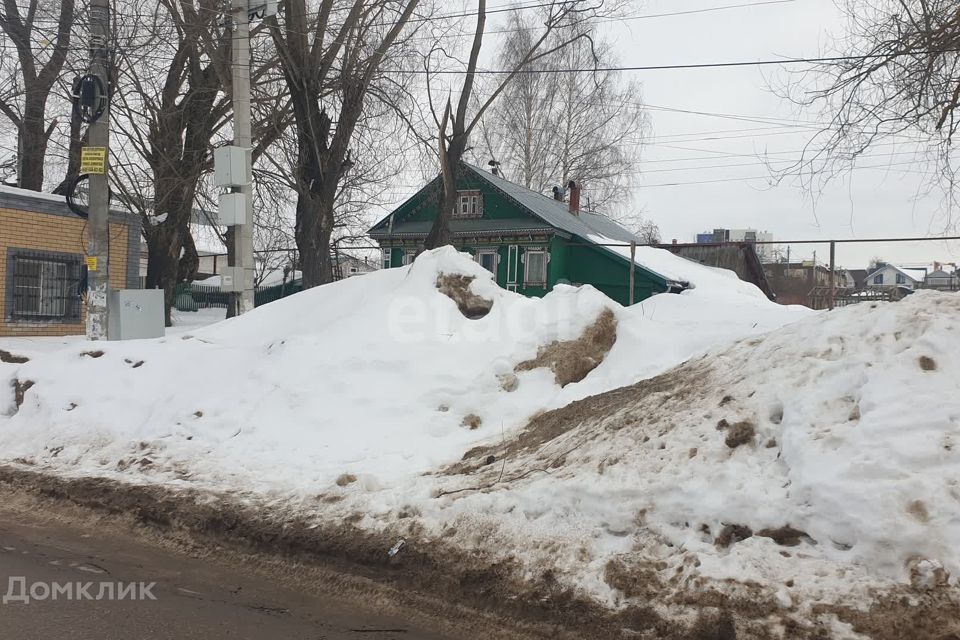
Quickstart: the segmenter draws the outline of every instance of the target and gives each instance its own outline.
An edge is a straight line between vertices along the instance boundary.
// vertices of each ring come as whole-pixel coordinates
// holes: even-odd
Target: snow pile
[[[740,585],[760,587],[784,609],[809,609],[812,603],[853,601],[860,607],[873,601],[875,590],[906,584],[919,589],[956,584],[960,573],[960,423],[959,296],[920,291],[899,303],[865,304],[816,315],[685,364],[651,380],[577,403],[533,420],[519,437],[472,454],[440,481],[444,496],[424,518],[439,524],[458,520],[458,529],[473,531],[496,522],[491,538],[524,544],[527,566],[558,567],[568,580],[611,604],[646,598],[668,599],[671,594]]]
[[[469,446],[521,427],[532,414],[653,375],[717,343],[754,333],[796,318],[800,312],[770,304],[761,312],[714,322],[700,334],[691,336],[673,326],[673,313],[654,301],[626,310],[590,287],[560,287],[540,301],[497,288],[488,271],[449,248],[423,254],[411,268],[388,270],[315,289],[267,305],[248,315],[161,340],[93,344],[80,341],[16,367],[4,364],[0,413],[12,414],[0,422],[0,449],[7,460],[19,459],[85,474],[137,476],[147,480],[187,479],[202,486],[303,495],[313,493],[344,473],[362,475],[372,491],[458,459]],[[606,307],[615,311],[621,330],[612,353],[585,381],[559,389],[548,369],[517,373],[517,391],[505,392],[516,364],[534,357],[542,344],[577,338]],[[494,302],[486,317],[468,320],[436,286],[439,273],[472,276],[471,292]],[[18,411],[14,409],[11,389],[13,378],[35,382]],[[700,318],[713,318],[721,309],[703,307]],[[481,418],[478,428],[463,427],[469,415]]]
[[[734,294],[743,302],[752,298],[760,306],[766,301],[766,296],[753,284],[740,280],[733,271],[700,264],[677,255],[667,250],[649,246],[636,246],[634,260],[636,264],[651,270],[670,280],[689,283],[692,289],[684,293],[689,295],[695,291],[698,297],[727,298]],[[630,254],[630,247],[601,235],[594,235],[591,239],[627,259],[629,264]]]

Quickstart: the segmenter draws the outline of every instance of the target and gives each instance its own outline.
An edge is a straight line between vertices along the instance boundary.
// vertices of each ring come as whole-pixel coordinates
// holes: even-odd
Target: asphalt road
[[[81,583],[157,583],[151,593],[157,599],[117,600],[65,599],[62,591],[57,599],[0,604],[0,640],[196,640],[446,640],[451,637],[416,628],[398,618],[378,614],[367,609],[306,593],[247,572],[180,555],[112,534],[74,529],[67,526],[23,522],[0,511],[0,597],[8,592],[8,579],[22,577],[28,589],[43,597],[46,588]],[[90,598],[97,596],[99,585],[89,588]]]

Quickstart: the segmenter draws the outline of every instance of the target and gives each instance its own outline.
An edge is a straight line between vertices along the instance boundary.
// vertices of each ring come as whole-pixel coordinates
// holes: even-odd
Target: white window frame
[[[386,248],[382,250],[382,268],[387,269],[391,268],[392,248]]]
[[[907,284],[907,279],[905,275],[900,273],[896,273],[895,276],[895,284],[899,285],[903,285]]]
[[[538,249],[528,249],[524,251],[522,259],[524,266],[524,287],[537,286],[546,287],[548,276],[548,268],[550,256],[548,250],[536,248]],[[531,279],[530,275],[531,261],[526,258],[533,255],[543,256],[543,279]]]
[[[478,190],[463,190],[457,192],[457,199],[452,217],[459,218],[480,218],[483,214],[483,198],[482,193]]]
[[[493,270],[490,272],[496,275],[500,260],[498,249],[489,248],[487,249],[478,249],[475,253],[475,261],[483,267],[482,256],[488,255],[493,256]]]
[[[876,274],[873,278],[873,284],[876,285],[883,285],[884,283],[884,274],[882,273],[878,273],[880,274]],[[879,283],[878,281],[879,278]]]
[[[402,261],[402,266],[408,266],[414,262],[416,255],[416,250],[412,249],[405,249],[403,254]]]

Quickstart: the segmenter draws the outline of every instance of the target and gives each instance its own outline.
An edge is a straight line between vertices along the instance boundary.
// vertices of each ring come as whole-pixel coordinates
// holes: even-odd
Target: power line
[[[486,69],[478,69],[473,73],[481,75],[539,74],[611,72],[709,69],[801,64],[818,64],[873,60],[886,58],[890,59],[907,56],[921,56],[938,55],[946,53],[957,53],[960,49],[948,49],[902,52],[891,54],[874,54],[855,56],[842,56],[811,58],[789,58],[747,61],[738,61],[635,66],[598,67],[588,68],[535,69],[506,70]],[[464,75],[467,71],[449,70],[428,71],[424,70],[408,70],[402,72],[417,75]]]

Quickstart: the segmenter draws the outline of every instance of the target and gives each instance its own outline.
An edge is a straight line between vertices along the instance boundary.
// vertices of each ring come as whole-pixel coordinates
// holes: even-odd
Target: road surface
[[[0,510],[0,590],[7,595],[9,578],[19,578],[40,597],[55,585],[110,582],[119,583],[157,583],[150,593],[157,599],[123,600],[64,599],[62,591],[57,599],[0,604],[0,637],[4,640],[184,640],[446,640],[454,637],[420,629],[403,620],[368,609],[308,593],[251,572],[168,551],[131,538],[104,531],[92,531],[62,524],[27,519]],[[98,585],[89,589],[90,599],[98,594]]]

